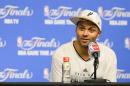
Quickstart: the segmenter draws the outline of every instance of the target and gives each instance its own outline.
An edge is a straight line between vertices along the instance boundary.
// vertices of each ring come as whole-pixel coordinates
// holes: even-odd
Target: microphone
[[[98,58],[100,55],[100,50],[98,44],[95,42],[90,42],[88,45],[88,51],[90,54],[91,55],[96,59],[98,59]]]

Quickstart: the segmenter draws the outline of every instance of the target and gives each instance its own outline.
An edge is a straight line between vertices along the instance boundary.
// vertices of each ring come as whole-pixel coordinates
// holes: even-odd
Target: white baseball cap
[[[78,15],[79,16],[75,16],[70,19],[73,23],[77,25],[77,23],[83,19],[88,20],[92,22],[97,25],[100,31],[101,31],[101,24],[102,22],[100,17],[96,12],[89,10],[85,10],[81,11]]]

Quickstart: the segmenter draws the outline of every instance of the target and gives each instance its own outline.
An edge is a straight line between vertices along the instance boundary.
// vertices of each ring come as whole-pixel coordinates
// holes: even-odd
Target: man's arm
[[[50,82],[61,82],[62,80],[62,63],[60,59],[63,58],[59,55],[60,51],[58,54],[56,51],[52,57],[51,71],[50,76]]]
[[[111,80],[109,81],[111,82],[117,82],[117,76],[116,78],[117,70],[117,61],[116,54],[114,52],[109,56],[111,56],[110,59],[111,57],[109,64],[109,65],[105,73],[105,77],[104,75],[105,79]]]

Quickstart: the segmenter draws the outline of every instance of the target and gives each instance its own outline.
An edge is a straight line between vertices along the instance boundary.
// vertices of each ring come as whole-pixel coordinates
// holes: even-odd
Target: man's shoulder
[[[73,43],[74,42],[67,42],[63,44],[59,47],[57,49],[65,48],[72,47]]]
[[[72,49],[73,43],[72,42],[68,42],[61,45],[61,46],[56,49],[52,55],[53,58],[56,58],[61,60],[62,62],[62,58],[59,57],[62,57],[67,54],[68,54],[68,49],[69,51],[71,47]]]
[[[59,52],[62,51],[62,52],[68,49],[72,48],[73,44],[72,40],[71,42],[67,42],[63,44],[55,50],[55,52]]]

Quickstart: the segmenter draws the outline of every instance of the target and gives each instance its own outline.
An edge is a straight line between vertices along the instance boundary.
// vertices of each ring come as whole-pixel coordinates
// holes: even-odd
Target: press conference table
[[[35,86],[33,85],[38,86],[130,86],[130,82],[124,83],[108,83],[110,82],[104,83],[62,83],[48,82],[0,82],[0,86],[3,85],[1,86],[5,85],[3,86],[8,85],[14,85],[18,86],[21,85],[23,86],[28,85],[26,86],[31,85]]]

